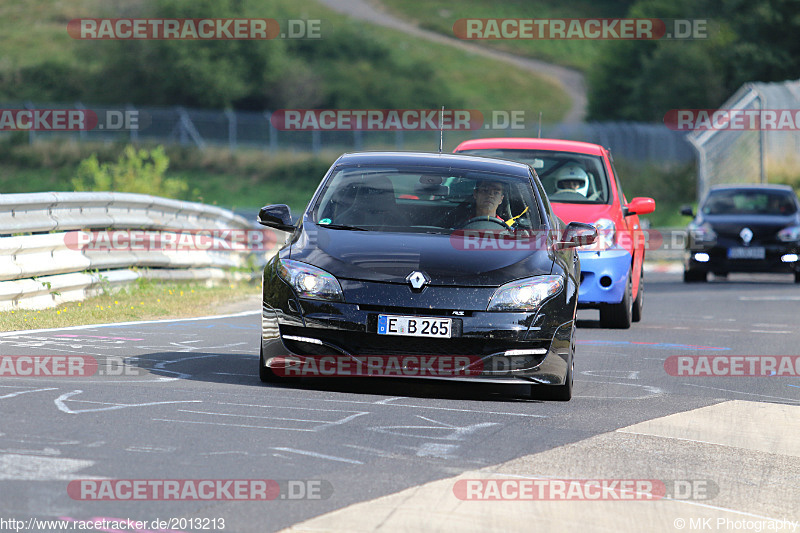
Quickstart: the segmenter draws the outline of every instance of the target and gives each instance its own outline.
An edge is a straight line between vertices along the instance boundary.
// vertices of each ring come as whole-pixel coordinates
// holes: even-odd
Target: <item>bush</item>
[[[164,174],[169,166],[169,160],[162,145],[150,151],[143,149],[137,149],[129,145],[123,151],[116,163],[100,163],[95,153],[80,163],[77,170],[77,176],[71,181],[76,191],[109,191],[139,193],[172,198],[184,198],[188,190],[188,185],[185,180],[174,178],[165,178]]]

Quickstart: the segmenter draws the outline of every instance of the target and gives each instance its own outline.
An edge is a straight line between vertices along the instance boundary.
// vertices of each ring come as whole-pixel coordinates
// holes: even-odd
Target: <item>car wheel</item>
[[[570,401],[572,397],[573,385],[574,359],[568,370],[564,385],[531,385],[531,398],[543,401]]]
[[[795,272],[794,277],[795,284],[796,283],[800,283],[800,272]]]
[[[639,277],[640,278],[638,291],[636,299],[634,300],[632,312],[632,321],[637,322],[641,321],[642,317],[643,304],[644,292],[644,279],[643,266]]]
[[[684,270],[683,278],[684,282],[688,283],[695,282],[707,282],[707,272],[694,270]]]
[[[263,344],[260,350],[259,375],[260,381],[267,383],[273,383],[281,381],[280,376],[276,375],[273,370],[265,365],[263,350]]]
[[[631,276],[629,273],[626,289],[624,293],[622,301],[618,304],[609,304],[603,305],[600,309],[600,322],[602,327],[621,329],[626,329],[630,328],[633,314],[632,289],[632,283]]]

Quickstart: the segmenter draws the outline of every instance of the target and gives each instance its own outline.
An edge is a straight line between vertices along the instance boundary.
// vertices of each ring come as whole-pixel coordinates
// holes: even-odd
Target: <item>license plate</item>
[[[765,247],[735,247],[728,249],[728,259],[765,259]]]
[[[379,335],[393,335],[423,337],[448,338],[452,337],[452,320],[447,318],[385,315],[379,315],[377,331]]]

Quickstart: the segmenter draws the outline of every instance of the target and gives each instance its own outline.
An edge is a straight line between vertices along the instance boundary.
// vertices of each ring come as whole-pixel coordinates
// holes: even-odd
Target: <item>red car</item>
[[[600,237],[596,243],[580,250],[581,279],[578,307],[599,309],[601,326],[614,328],[629,328],[632,322],[641,321],[644,292],[643,267],[646,240],[637,215],[652,213],[656,207],[653,198],[637,197],[628,202],[624,195],[609,151],[600,145],[575,141],[533,138],[488,138],[462,142],[454,151],[458,153],[495,157],[527,163],[536,171],[557,216],[567,222],[575,221],[595,224]]]

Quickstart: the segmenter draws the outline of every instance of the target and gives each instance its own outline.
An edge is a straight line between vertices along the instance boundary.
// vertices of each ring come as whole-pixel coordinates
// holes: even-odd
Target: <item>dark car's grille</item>
[[[504,340],[465,338],[442,339],[379,335],[372,333],[348,332],[332,330],[298,328],[281,325],[281,334],[312,337],[328,345],[337,347],[352,355],[451,355],[482,356],[513,349],[532,348],[531,343],[522,343]],[[291,345],[287,344],[289,348],[301,350],[312,345],[296,343]],[[317,349],[313,352],[300,355],[323,355],[323,351]]]

